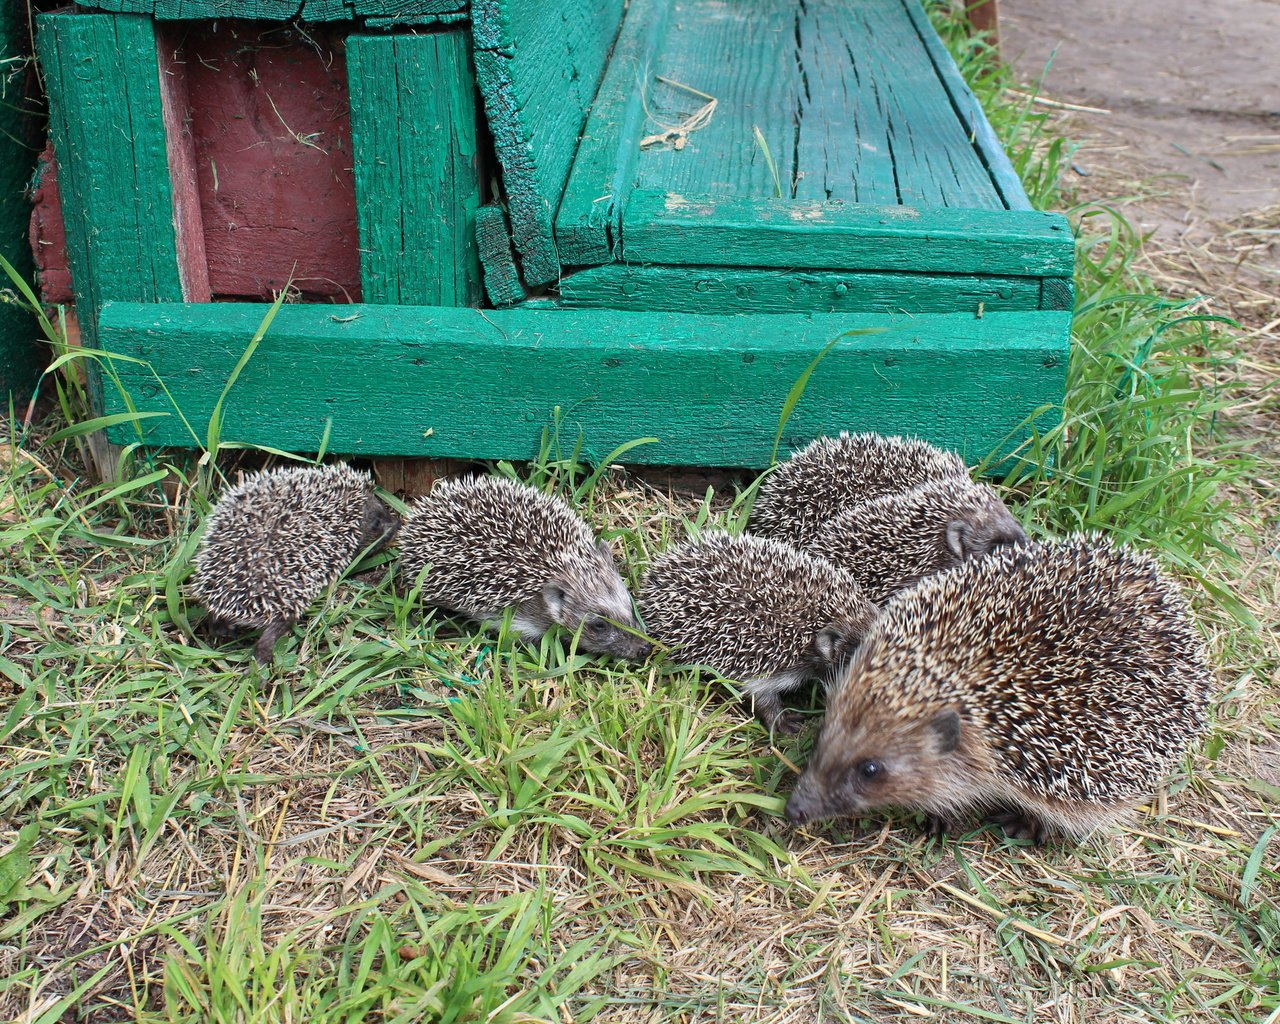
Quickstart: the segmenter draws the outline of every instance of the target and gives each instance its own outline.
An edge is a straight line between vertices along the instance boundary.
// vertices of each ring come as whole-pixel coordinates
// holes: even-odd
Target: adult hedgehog
[[[953,816],[969,808],[990,811],[1012,836],[1041,842],[1052,831],[1080,837],[1129,813],[1171,772],[1204,726],[1212,679],[1200,638],[1177,587],[1150,558],[1091,536],[998,551],[927,580],[889,602],[829,700],[827,717],[810,760],[786,807],[795,823],[841,814],[860,815],[889,804],[923,810],[933,831],[945,830]]]

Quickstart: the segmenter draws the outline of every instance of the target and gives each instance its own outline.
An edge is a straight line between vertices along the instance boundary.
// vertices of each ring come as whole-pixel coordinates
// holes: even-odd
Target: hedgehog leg
[[[259,664],[266,666],[271,664],[275,644],[282,636],[290,630],[296,620],[286,617],[269,620],[266,624],[261,635],[254,648],[254,654]]]
[[[1034,846],[1042,846],[1048,837],[1049,831],[1048,826],[1040,817],[1024,810],[1008,810],[989,815],[986,820],[1001,827],[1009,838],[1017,840],[1029,840]]]
[[[933,813],[926,813],[921,827],[924,834],[928,836],[938,838],[947,834],[952,828],[952,821],[944,815]]]
[[[788,677],[771,676],[748,681],[743,688],[743,703],[769,731],[792,736],[801,730],[805,722],[805,715],[784,708],[781,699],[782,694],[796,688],[797,682]]]

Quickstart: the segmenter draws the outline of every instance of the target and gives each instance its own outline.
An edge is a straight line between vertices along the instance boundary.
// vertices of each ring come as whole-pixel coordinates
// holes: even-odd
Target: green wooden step
[[[1063,217],[1033,211],[1007,157],[916,0],[808,0],[794,5],[765,0],[632,0],[589,116],[555,220],[561,263],[584,266],[617,261],[646,264],[883,271],[1070,277],[1074,242]],[[717,104],[707,120],[676,144],[640,144],[712,99]]]
[[[1066,311],[926,314],[764,314],[729,316],[599,310],[477,310],[444,307],[285,305],[226,398],[223,440],[303,451],[327,449],[351,454],[525,459],[536,455],[542,435],[560,409],[562,439],[571,446],[581,434],[587,458],[603,458],[618,445],[645,436],[659,440],[628,452],[627,461],[663,464],[759,467],[767,465],[787,392],[823,346],[850,331],[872,329],[878,332],[843,338],[818,366],[782,437],[784,451],[820,434],[846,429],[913,433],[977,459],[1025,440],[1037,412],[1041,429],[1052,421],[1063,390],[1070,316]],[[261,304],[110,304],[102,311],[97,337],[106,351],[129,357],[111,364],[137,411],[162,413],[139,423],[147,444],[199,446],[224,386],[264,314]],[[126,404],[110,385],[105,390],[105,413],[126,412]],[[119,443],[140,440],[132,426],[118,426],[110,433]]]

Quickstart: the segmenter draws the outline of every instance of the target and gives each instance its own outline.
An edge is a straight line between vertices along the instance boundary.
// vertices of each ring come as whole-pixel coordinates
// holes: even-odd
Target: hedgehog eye
[[[861,781],[868,782],[872,781],[880,777],[884,771],[884,767],[882,763],[873,759],[868,759],[860,762],[855,766],[854,771],[857,776]]]
[[[608,626],[604,619],[598,616],[592,616],[585,621],[584,628],[587,632],[597,633],[601,632]]]

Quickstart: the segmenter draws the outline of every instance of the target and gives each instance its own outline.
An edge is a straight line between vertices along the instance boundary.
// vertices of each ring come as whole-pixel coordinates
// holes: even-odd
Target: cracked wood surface
[[[330,450],[350,454],[523,459],[533,457],[556,406],[563,410],[562,438],[582,433],[588,462],[639,436],[660,438],[629,453],[628,460],[661,464],[762,467],[769,462],[781,408],[792,385],[822,346],[853,329],[880,330],[838,342],[814,372],[782,438],[784,449],[841,429],[916,434],[977,459],[1023,440],[1028,412],[1061,401],[1070,319],[1066,311],[890,315],[873,313],[716,315],[598,310],[481,310],[447,307],[284,305],[225,403],[225,438],[311,452],[328,436]],[[195,424],[205,423],[262,315],[262,305],[229,303],[172,305],[120,303],[103,309],[99,330],[103,347],[141,361],[115,364],[122,383],[139,410],[170,414],[141,422],[149,444],[193,444],[170,400]],[[113,392],[106,412],[122,411]]]

